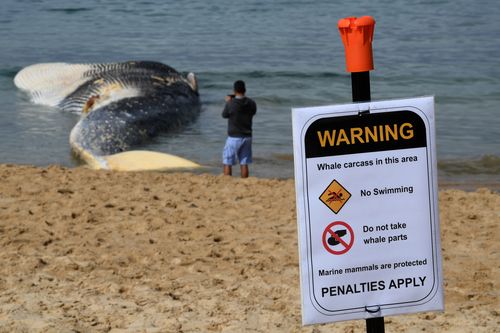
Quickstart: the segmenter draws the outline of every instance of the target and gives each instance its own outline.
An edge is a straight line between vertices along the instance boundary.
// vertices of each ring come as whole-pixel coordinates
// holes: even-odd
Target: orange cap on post
[[[338,21],[338,26],[345,49],[346,63],[346,70],[349,72],[366,72],[374,69],[372,50],[372,44],[375,21],[372,16],[364,16],[359,18],[353,17],[343,18]]]

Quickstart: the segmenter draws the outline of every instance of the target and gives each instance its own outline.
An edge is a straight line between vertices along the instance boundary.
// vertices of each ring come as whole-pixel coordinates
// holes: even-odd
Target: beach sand
[[[294,180],[242,179],[205,174],[173,173],[123,173],[54,166],[43,168],[14,165],[0,165],[0,261],[0,332],[331,332],[365,332],[365,324],[363,320],[301,327],[301,318]],[[498,289],[500,257],[499,253],[500,195],[485,188],[469,192],[453,189],[441,190],[439,194],[445,289],[445,312],[385,317],[386,332],[500,332]]]

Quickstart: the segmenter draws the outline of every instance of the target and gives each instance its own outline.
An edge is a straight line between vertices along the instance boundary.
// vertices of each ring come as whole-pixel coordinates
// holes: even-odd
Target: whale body
[[[63,110],[81,114],[81,118],[70,133],[70,145],[75,153],[94,168],[128,170],[177,167],[196,167],[195,163],[165,154],[140,152],[141,163],[130,163],[135,159],[130,155],[120,163],[120,154],[146,142],[160,133],[182,128],[196,119],[200,111],[200,102],[196,78],[193,73],[183,76],[171,67],[158,62],[132,61],[131,62],[102,64],[74,64],[58,63],[38,64],[29,66],[20,71],[14,79],[16,86],[30,93],[33,102],[57,107]]]

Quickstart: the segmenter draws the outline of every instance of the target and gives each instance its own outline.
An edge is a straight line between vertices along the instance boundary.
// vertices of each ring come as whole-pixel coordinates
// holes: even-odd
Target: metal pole
[[[352,98],[353,102],[366,102],[371,100],[371,96],[370,81],[369,71],[363,72],[351,72]],[[384,317],[379,317],[375,318],[366,319],[366,333],[385,333]]]
[[[385,333],[384,318],[385,317],[376,317],[378,318],[374,318],[366,319],[366,332],[369,333]]]
[[[351,72],[352,98],[353,102],[366,102],[371,100],[371,96],[370,81],[369,71],[363,72]],[[366,319],[366,333],[385,333],[384,317],[378,317],[374,318]]]
[[[352,98],[353,102],[362,102],[371,100],[370,81],[369,70],[364,72],[352,72],[351,74],[352,94]]]
[[[346,62],[346,70],[351,73],[352,95],[353,102],[366,102],[371,100],[370,78],[369,71],[374,69],[372,49],[371,43],[372,43],[375,21],[371,16],[364,16],[360,18],[350,17],[339,20],[338,25],[339,31],[345,48]],[[366,319],[366,333],[385,333],[384,321],[384,317],[377,317],[375,318]],[[378,311],[367,311],[372,313],[380,311],[380,307]]]

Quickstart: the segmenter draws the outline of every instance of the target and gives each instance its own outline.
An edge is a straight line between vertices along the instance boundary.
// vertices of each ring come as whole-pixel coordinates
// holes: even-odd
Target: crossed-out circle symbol
[[[329,224],[325,229],[323,233],[322,240],[324,248],[329,252],[335,255],[340,255],[345,253],[350,250],[354,242],[354,234],[352,229],[347,223],[340,221],[336,221]],[[339,237],[333,228],[339,225],[345,227],[350,236],[350,240],[348,243],[341,238],[343,237]],[[332,236],[338,245],[341,245],[342,249],[338,250],[334,250],[328,241]]]

